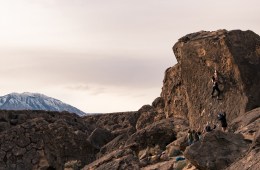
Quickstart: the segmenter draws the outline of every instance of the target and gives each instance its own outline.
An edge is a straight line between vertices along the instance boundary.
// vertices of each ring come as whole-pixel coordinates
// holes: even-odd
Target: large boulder
[[[211,32],[204,31],[189,34],[179,39],[173,48],[178,64],[166,70],[161,96],[165,102],[165,113],[167,117],[188,117],[191,128],[195,129],[199,128],[208,121],[213,121],[216,117],[217,112],[224,111],[227,113],[227,118],[229,122],[241,114],[260,106],[260,37],[252,31],[245,31],[235,30],[233,31],[220,30]],[[212,84],[210,80],[216,68],[220,82],[220,87],[221,93],[220,100],[211,97],[212,88]]]
[[[247,152],[249,147],[249,143],[245,141],[242,135],[238,134],[229,133],[225,133],[221,131],[212,131],[214,132],[207,133],[203,136],[202,140],[186,148],[184,155],[189,161],[199,169],[204,170],[219,170],[223,169],[232,163],[237,159],[239,158]]]

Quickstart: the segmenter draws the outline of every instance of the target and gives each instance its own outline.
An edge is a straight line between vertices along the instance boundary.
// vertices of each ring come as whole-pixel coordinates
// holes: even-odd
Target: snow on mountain
[[[85,115],[85,113],[74,107],[70,105],[64,103],[59,100],[43,95],[44,94],[34,93],[25,92],[23,93],[13,93],[5,95],[0,97],[0,110],[40,110],[55,111],[59,111],[59,112],[63,111],[67,111],[72,113],[76,113],[77,115],[81,116]]]

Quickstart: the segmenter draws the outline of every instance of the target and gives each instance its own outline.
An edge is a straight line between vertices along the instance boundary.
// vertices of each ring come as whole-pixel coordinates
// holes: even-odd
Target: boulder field
[[[30,111],[0,111],[0,170],[28,170],[32,169],[47,170],[76,170],[80,169],[89,170],[140,170],[181,170],[256,170],[260,169],[260,53],[260,37],[252,31],[231,30],[233,31],[220,30],[216,31],[201,31],[183,36],[172,48],[178,63],[166,70],[161,95],[150,104],[142,106],[138,111],[90,115],[82,117],[66,112]],[[200,140],[189,146],[187,136],[188,129],[202,132]],[[216,70],[220,92],[219,98],[212,96],[212,84],[211,79]],[[223,131],[217,118],[218,112],[225,112],[228,126],[227,131]],[[204,132],[206,122],[217,127],[211,132]]]

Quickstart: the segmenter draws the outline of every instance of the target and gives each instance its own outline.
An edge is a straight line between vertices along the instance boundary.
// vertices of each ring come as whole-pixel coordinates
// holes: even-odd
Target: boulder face
[[[260,84],[260,37],[251,31],[244,31],[236,30],[232,31],[220,30],[219,31],[209,32],[205,31],[189,34],[183,37],[173,46],[173,50],[178,62],[175,66],[166,70],[163,87],[161,95],[165,102],[165,114],[169,117],[186,117],[189,121],[191,128],[199,128],[201,124],[214,120],[216,117],[217,112],[224,111],[227,113],[227,118],[229,122],[241,114],[260,106],[260,92],[259,88]],[[212,77],[216,68],[218,74],[219,86],[221,93],[220,100],[211,97],[212,87],[211,77]]]

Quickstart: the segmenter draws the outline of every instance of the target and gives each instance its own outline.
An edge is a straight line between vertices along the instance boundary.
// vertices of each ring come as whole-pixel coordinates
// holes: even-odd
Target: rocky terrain
[[[260,166],[260,89],[260,37],[251,31],[243,31],[237,30],[231,31],[220,30],[211,32],[202,31],[184,36],[172,47],[178,62],[175,66],[166,69],[161,95],[153,101],[151,105],[145,105],[135,112],[112,113],[106,114],[89,115],[82,117],[65,112],[27,111],[0,111],[0,170],[11,169],[39,169],[43,170],[52,169],[62,169],[71,170],[75,169],[94,170],[116,169],[157,170],[193,170],[197,169],[206,170],[258,170]],[[200,140],[189,146],[187,142],[187,131],[191,129],[203,132],[206,122],[217,125],[215,131],[203,133]],[[211,97],[212,85],[211,78],[216,68],[218,73],[221,93],[220,100]],[[223,132],[218,124],[217,112],[227,112],[228,131]]]

